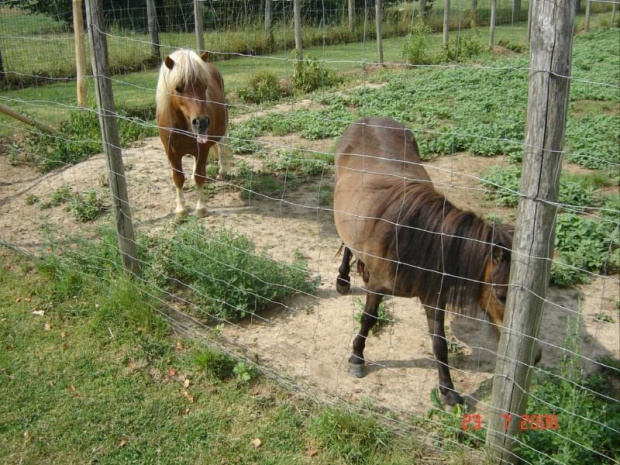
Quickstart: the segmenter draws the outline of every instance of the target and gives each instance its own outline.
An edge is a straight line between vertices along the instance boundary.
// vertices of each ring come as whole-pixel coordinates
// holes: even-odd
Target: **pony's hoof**
[[[350,282],[340,277],[338,277],[336,283],[336,289],[338,293],[342,295],[347,294],[350,290]]]
[[[461,396],[455,391],[448,391],[444,394],[442,394],[442,399],[444,404],[448,406],[454,406],[458,404],[465,405],[465,401],[462,396]]]
[[[195,213],[198,218],[203,218],[208,216],[208,212],[206,208],[203,207],[203,208],[196,209]]]
[[[363,378],[365,375],[365,366],[362,362],[362,364],[356,364],[350,363],[349,366],[349,374],[357,378]]]
[[[185,210],[181,210],[179,211],[175,211],[175,221],[176,223],[180,223],[184,222],[187,218],[187,211]]]

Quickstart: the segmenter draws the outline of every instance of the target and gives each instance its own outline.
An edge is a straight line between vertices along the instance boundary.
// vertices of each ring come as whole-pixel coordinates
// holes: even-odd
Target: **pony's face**
[[[199,143],[208,143],[208,130],[211,123],[211,118],[207,101],[208,80],[199,73],[193,72],[194,73],[178,72],[177,74],[170,93],[171,102],[172,106],[182,113],[186,121],[186,126],[189,131],[196,135],[196,138]],[[171,71],[178,65],[171,56],[167,56],[164,62],[166,67]],[[203,62],[207,62],[208,53],[204,52],[200,57]]]
[[[508,289],[508,281],[509,277],[511,256],[510,251],[511,243],[503,244],[500,243],[493,247],[492,257],[487,262],[484,272],[484,282],[481,294],[479,300],[479,305],[487,314],[493,323],[496,331],[499,335],[499,326],[503,321]]]

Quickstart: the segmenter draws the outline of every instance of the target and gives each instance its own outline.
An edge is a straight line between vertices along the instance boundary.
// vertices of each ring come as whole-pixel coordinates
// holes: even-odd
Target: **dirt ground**
[[[297,297],[257,318],[249,319],[223,329],[224,338],[235,343],[260,363],[300,381],[322,393],[349,401],[372,401],[375,406],[418,414],[425,414],[430,405],[430,391],[438,382],[423,310],[417,299],[387,298],[387,309],[395,322],[370,337],[365,354],[371,362],[365,378],[357,379],[347,375],[347,361],[356,328],[354,317],[364,297],[360,278],[353,277],[353,292],[347,296],[338,295],[334,286],[339,260],[334,256],[340,245],[334,226],[330,206],[320,206],[316,186],[306,185],[298,189],[285,191],[282,198],[241,200],[239,192],[231,189],[216,190],[208,200],[209,216],[203,220],[208,227],[225,225],[246,233],[275,259],[291,261],[295,250],[300,250],[308,260],[312,274],[322,276],[317,298]],[[37,205],[26,205],[26,197],[35,195],[44,200],[61,184],[70,183],[76,191],[92,188],[105,192],[106,167],[103,155],[98,155],[76,166],[42,175],[27,166],[10,166],[5,155],[0,157],[0,239],[6,243],[36,253],[47,246],[41,226],[52,226],[64,236],[74,233],[94,234],[96,224],[77,223],[61,206],[42,211]],[[562,355],[568,320],[581,319],[580,336],[583,366],[588,370],[595,371],[594,361],[603,356],[620,357],[620,325],[616,302],[620,299],[617,276],[595,279],[591,284],[569,289],[550,288],[540,333],[543,352],[542,366],[556,366]],[[158,139],[148,139],[123,152],[134,220],[139,230],[148,231],[163,227],[174,220],[174,196],[167,162]],[[497,346],[493,333],[483,316],[471,318],[453,316],[448,319],[449,337],[462,346],[449,358],[455,385],[474,404],[488,394]],[[483,170],[494,164],[506,164],[503,158],[487,159],[457,153],[428,163],[427,168],[438,189],[457,205],[488,213],[493,212],[513,222],[511,211],[497,207],[487,200],[476,179]],[[333,140],[310,142],[289,136],[282,138],[262,138],[268,146],[297,146],[308,149],[328,152],[333,145]],[[195,190],[187,191],[188,204],[195,200]],[[333,175],[329,172],[320,182],[333,183]],[[594,317],[601,314],[611,317],[611,323]],[[476,407],[483,412],[486,406],[482,400]],[[191,171],[191,160],[187,159],[186,169]]]

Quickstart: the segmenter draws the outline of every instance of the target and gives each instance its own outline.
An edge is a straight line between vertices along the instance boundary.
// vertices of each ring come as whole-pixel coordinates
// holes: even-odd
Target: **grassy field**
[[[455,446],[449,453],[422,444],[418,438],[404,431],[407,421],[397,431],[377,422],[382,415],[355,414],[354,409],[321,406],[260,376],[251,366],[205,347],[201,342],[175,335],[161,314],[156,300],[121,275],[105,274],[103,278],[77,274],[53,260],[35,261],[0,248],[0,345],[0,395],[4,400],[0,406],[0,463],[154,463],[369,464],[374,463],[409,464],[418,460],[463,463],[464,454]]]

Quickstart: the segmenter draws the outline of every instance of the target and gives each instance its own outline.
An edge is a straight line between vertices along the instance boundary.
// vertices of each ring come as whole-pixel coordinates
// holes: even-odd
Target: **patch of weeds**
[[[233,153],[238,154],[256,153],[262,149],[262,144],[255,139],[260,136],[262,132],[261,128],[257,123],[256,119],[252,118],[248,122],[236,124],[232,122],[229,128],[228,135],[229,148]]]
[[[100,217],[102,213],[106,210],[103,199],[96,190],[92,189],[83,191],[82,193],[77,193],[72,197],[68,207],[68,210],[76,220],[83,222],[87,222],[95,220]]]
[[[237,376],[237,380],[241,383],[247,383],[258,376],[258,372],[254,366],[246,362],[238,361],[233,369],[233,373]]]
[[[66,203],[70,201],[74,195],[71,185],[67,183],[64,183],[53,191],[50,197],[47,201],[41,203],[39,209],[48,209],[54,207],[59,206]]]
[[[247,87],[240,88],[238,92],[239,96],[245,102],[258,104],[264,102],[276,101],[287,95],[287,91],[281,86],[277,77],[271,71],[262,71],[252,76],[248,82]]]
[[[432,57],[428,53],[428,40],[432,31],[430,27],[422,23],[418,23],[412,30],[408,40],[404,45],[402,51],[402,56],[408,64],[417,65],[424,65],[433,63]]]
[[[500,39],[497,44],[497,45],[505,48],[516,53],[522,53],[525,51],[526,47],[525,45],[510,41],[511,40],[505,39]]]
[[[278,149],[276,152],[276,158],[266,161],[264,165],[266,169],[276,172],[295,172],[306,177],[311,177],[319,175],[323,173],[326,167],[326,162],[319,158],[316,158],[316,154],[298,149],[291,150],[285,149]]]
[[[321,88],[333,86],[340,83],[342,79],[336,75],[335,71],[328,68],[314,56],[308,54],[305,58],[299,59],[298,51],[294,49],[293,53],[295,61],[293,67],[293,74],[291,82],[292,87],[296,90],[303,93],[309,93]]]
[[[256,252],[254,242],[248,237],[228,229],[208,230],[192,218],[184,224],[176,227],[171,234],[152,238],[148,248],[150,265],[147,279],[153,280],[158,287],[179,288],[192,294],[192,298],[204,314],[214,320],[242,318],[250,314],[258,313],[273,303],[282,301],[286,297],[299,293],[314,294],[318,284],[318,278],[312,279],[308,270],[306,261],[297,259],[291,264],[276,261],[268,257],[265,252]]]
[[[466,430],[463,427],[464,414],[467,412],[467,408],[459,404],[455,405],[451,411],[446,410],[441,400],[439,388],[435,387],[431,392],[431,402],[432,406],[427,413],[428,420],[432,420],[434,424],[432,428],[436,434],[436,440],[441,447],[456,442],[472,447],[477,448],[481,447],[484,443],[486,434],[486,427],[482,427],[478,429],[471,427]]]
[[[199,369],[204,371],[208,374],[210,378],[215,380],[224,381],[232,377],[236,374],[234,370],[237,366],[237,361],[232,357],[221,352],[205,348],[204,348],[195,355],[193,359],[195,364]]]
[[[446,44],[442,46],[442,50],[439,56],[439,62],[461,62],[472,58],[481,54],[483,50],[483,46],[480,40],[480,34],[477,29],[472,33],[458,35],[455,40],[450,39]]]
[[[584,114],[580,119],[569,119],[566,131],[566,144],[569,149],[567,155],[567,160],[591,169],[597,169],[609,172],[617,172],[620,153],[620,133],[617,129],[620,125],[620,116],[603,114],[595,115]]]
[[[30,206],[40,202],[40,198],[37,195],[33,194],[29,194],[29,195],[25,197],[24,201],[26,205]]]
[[[395,321],[387,308],[386,304],[383,300],[379,306],[377,312],[377,317],[376,322],[369,334],[377,334],[389,325],[393,325]],[[358,330],[361,326],[361,321],[365,308],[365,304],[363,300],[357,297],[352,300],[354,305],[358,310],[354,315]]]
[[[601,312],[598,313],[594,315],[594,317],[595,320],[601,322],[605,322],[612,323],[614,322],[613,318],[605,313]]]
[[[318,444],[348,464],[368,464],[381,463],[382,456],[388,453],[390,444],[392,440],[392,433],[381,425],[373,417],[365,416],[338,409],[325,409],[322,413],[318,415],[309,428],[309,432]]]
[[[578,321],[568,321],[567,338],[563,345],[568,350],[562,359],[558,369],[550,369],[551,373],[534,373],[531,391],[526,414],[546,414],[557,415],[561,435],[552,430],[525,430],[521,437],[523,444],[519,449],[522,461],[542,464],[561,463],[602,463],[607,460],[603,455],[616,460],[620,459],[620,435],[614,431],[620,430],[620,406],[617,401],[607,400],[605,396],[615,398],[617,394],[608,377],[599,373],[586,375],[580,367],[581,349],[579,340],[580,326]]]

